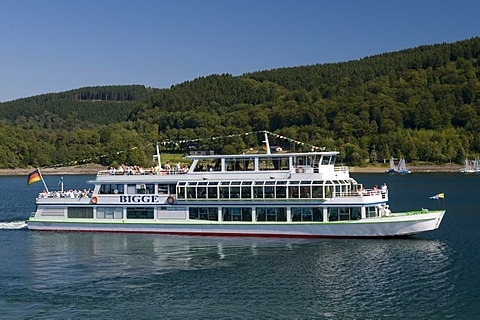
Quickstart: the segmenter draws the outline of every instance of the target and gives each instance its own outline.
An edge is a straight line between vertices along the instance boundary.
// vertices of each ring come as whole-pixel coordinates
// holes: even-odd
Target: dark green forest
[[[93,87],[83,88],[60,93],[52,93],[0,103],[0,168],[11,168],[37,166],[46,167],[83,162],[95,162],[107,165],[114,162],[147,165],[151,163],[155,143],[160,142],[164,151],[181,153],[190,150],[207,149],[219,152],[242,152],[261,143],[261,135],[227,136],[233,134],[266,130],[317,146],[340,151],[342,162],[348,165],[363,165],[371,161],[403,157],[409,162],[437,163],[463,163],[466,157],[472,158],[480,154],[480,37],[462,41],[418,47],[347,62],[275,69],[234,76],[227,74],[203,77],[164,89],[148,88],[142,85]],[[271,144],[308,150],[309,147],[272,140]],[[226,137],[212,140],[208,137]]]

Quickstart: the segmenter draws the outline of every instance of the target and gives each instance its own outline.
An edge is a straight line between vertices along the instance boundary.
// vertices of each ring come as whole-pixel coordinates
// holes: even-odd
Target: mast
[[[161,167],[161,161],[159,149],[158,142],[156,145],[156,150],[157,164],[158,172],[157,170],[158,174],[160,172],[162,168]]]
[[[266,149],[267,154],[271,154],[269,142],[266,130],[264,133],[265,139],[265,141],[262,141],[265,143]]]
[[[39,169],[38,167],[37,170],[42,181],[44,185],[45,189],[47,192],[48,194],[49,192],[48,188],[47,186]]]

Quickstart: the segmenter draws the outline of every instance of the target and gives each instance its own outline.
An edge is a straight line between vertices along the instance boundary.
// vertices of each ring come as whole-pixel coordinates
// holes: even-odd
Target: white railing
[[[103,176],[112,175],[116,176],[135,175],[168,175],[185,174],[188,172],[186,171],[166,170],[158,171],[151,169],[144,169],[146,170],[128,171],[120,171],[104,170],[98,171],[97,176]]]

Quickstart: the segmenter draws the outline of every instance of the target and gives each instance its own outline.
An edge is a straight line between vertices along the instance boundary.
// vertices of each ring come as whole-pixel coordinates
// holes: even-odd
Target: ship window
[[[229,188],[228,186],[222,187],[224,186],[220,187],[219,188],[220,194],[220,198],[229,198]]]
[[[103,184],[100,186],[99,193],[100,194],[124,194],[124,185],[122,184]]]
[[[127,187],[127,193],[130,194],[154,194],[154,190],[155,185],[153,184],[128,184]]]
[[[243,180],[242,185],[251,185],[254,183],[251,181],[244,181]]]
[[[346,184],[342,184],[341,186],[340,184],[340,193],[343,195],[347,193],[347,186]]]
[[[376,217],[377,215],[376,211],[376,207],[367,207],[366,210],[366,216],[369,217]]]
[[[154,194],[155,192],[155,188],[154,190],[155,185],[153,184],[139,184],[141,185],[137,185],[137,193],[142,194]]]
[[[322,158],[321,163],[322,165],[326,165],[330,164],[331,156],[326,156],[325,154]]]
[[[328,208],[328,221],[338,221],[338,208],[332,207],[330,208]]]
[[[286,208],[278,207],[257,207],[256,210],[256,221],[260,222],[271,221],[275,221],[282,222],[287,221],[286,216]]]
[[[287,183],[287,181],[285,180],[281,180],[283,181],[277,181],[277,185],[286,185]]]
[[[289,158],[287,157],[275,157],[270,160],[272,162],[274,170],[288,170],[289,168]]]
[[[254,169],[254,159],[252,158],[226,158],[225,160],[226,170],[229,171],[253,171]]]
[[[321,186],[313,185],[312,188],[312,198],[323,198],[323,187]]]
[[[207,159],[199,159],[194,169],[194,172],[201,172],[216,171],[221,171],[220,164],[217,160],[219,160],[220,159],[209,158],[205,158]]]
[[[231,187],[230,193],[230,197],[233,198],[240,198],[240,187]]]
[[[323,208],[315,207],[313,209],[313,221],[320,222],[324,221],[323,220]]]
[[[177,197],[179,199],[185,199],[185,189],[187,189],[183,186],[179,186],[178,188]]]
[[[329,221],[339,221],[356,220],[361,219],[361,208],[359,207],[340,207],[338,208],[329,208],[328,211]],[[373,208],[375,211],[375,207],[370,207]]]
[[[250,199],[251,197],[251,187],[249,186],[242,186],[241,191],[241,197],[245,199]]]
[[[311,190],[310,186],[302,186],[304,185],[300,186],[300,197],[303,198],[311,198]]]
[[[299,198],[299,186],[295,185],[291,185],[289,186],[288,187],[288,192],[289,198]]]
[[[329,185],[325,186],[325,197],[327,198],[331,198],[332,196],[332,186],[327,186]]]
[[[215,207],[190,207],[189,210],[189,219],[194,220],[203,220],[218,221],[218,209]]]
[[[248,221],[246,222],[252,221],[252,209],[248,207],[223,207],[222,210],[222,220],[225,221],[235,221],[233,222],[242,221]]]
[[[276,198],[286,198],[286,186],[284,185],[280,185],[282,186],[277,185],[276,188]]]
[[[196,199],[197,197],[197,192],[196,192],[197,190],[195,186],[192,187],[188,186],[187,189],[187,198],[190,199]]]
[[[218,197],[218,190],[216,186],[209,186],[207,189],[207,197],[211,199],[217,199]]]
[[[159,184],[158,187],[158,194],[164,195],[165,194],[169,194],[169,185],[165,184]]]
[[[351,210],[351,220],[356,220],[361,219],[361,208],[359,207],[352,207]]]
[[[199,187],[197,189],[197,194],[198,198],[206,198],[207,196],[207,188],[203,186]]]
[[[346,220],[350,220],[350,212],[349,208],[341,207],[339,209],[339,220],[342,221]]]
[[[304,208],[292,208],[292,221],[310,221],[319,222],[323,221],[323,209],[318,207],[308,207]]]
[[[127,219],[153,219],[154,217],[154,209],[152,208],[145,208],[137,207],[132,208],[128,207],[127,210]]]
[[[259,161],[259,169],[262,170],[289,170],[289,158],[287,157],[275,157],[271,158],[260,158]]]
[[[308,164],[306,160],[306,157],[304,156],[297,156],[296,158],[295,156],[296,165],[299,166],[303,166]]]
[[[265,198],[273,198],[275,197],[274,192],[274,186],[265,186],[264,192]]]
[[[88,218],[93,218],[93,207],[68,207],[68,212],[67,214],[68,218],[81,218],[79,219]]]
[[[97,207],[97,211],[96,215],[97,219],[122,219],[123,217],[123,208],[117,207]]]
[[[254,186],[253,189],[254,194],[254,198],[262,198],[264,197],[263,186]]]

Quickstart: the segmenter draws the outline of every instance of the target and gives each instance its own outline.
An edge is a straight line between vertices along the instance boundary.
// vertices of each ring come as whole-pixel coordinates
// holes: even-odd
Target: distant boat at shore
[[[476,173],[480,173],[480,168],[479,163],[480,161],[478,157],[474,159],[476,160],[471,160],[465,159],[465,164],[464,168],[460,169],[460,172],[468,174]]]
[[[385,173],[390,174],[395,174],[396,172],[396,168],[395,163],[393,158],[394,157],[390,158],[390,168],[385,171]]]
[[[407,169],[405,160],[403,157],[399,162],[397,172],[400,174],[410,174],[411,172],[411,171]]]
[[[385,173],[390,174],[407,174],[411,173],[411,171],[407,169],[405,159],[403,158],[402,157],[396,165],[393,158],[394,157],[390,158],[390,168],[385,171]]]

